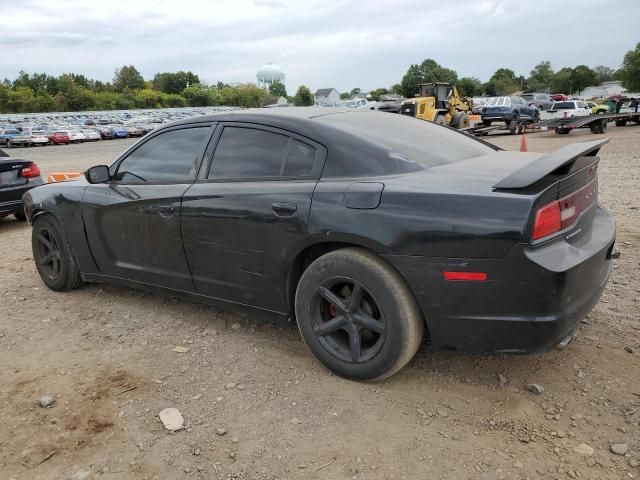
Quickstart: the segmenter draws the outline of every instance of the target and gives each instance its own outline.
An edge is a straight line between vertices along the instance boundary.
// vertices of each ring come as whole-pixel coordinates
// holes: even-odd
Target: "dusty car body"
[[[483,352],[539,352],[571,340],[581,319],[595,306],[608,279],[615,236],[614,218],[597,202],[597,153],[607,140],[571,145],[551,154],[507,152],[453,130],[400,115],[338,109],[297,109],[246,110],[171,123],[147,135],[109,166],[97,166],[87,171],[85,179],[41,186],[24,195],[25,210],[33,226],[34,258],[44,282],[55,290],[68,290],[86,282],[107,282],[164,293],[297,323],[308,347],[321,362],[343,376],[360,379],[384,379],[408,363],[426,334],[434,347]],[[50,263],[53,241],[69,248],[57,270]]]

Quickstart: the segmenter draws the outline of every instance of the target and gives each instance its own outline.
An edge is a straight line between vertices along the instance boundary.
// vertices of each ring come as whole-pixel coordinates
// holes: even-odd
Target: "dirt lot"
[[[47,290],[39,279],[31,257],[29,226],[8,218],[0,220],[0,296],[0,479],[92,478],[329,479],[601,479],[640,478],[640,280],[638,276],[640,260],[640,127],[609,128],[611,143],[603,150],[600,171],[600,200],[617,216],[619,257],[603,299],[581,326],[580,334],[568,348],[538,356],[484,357],[430,351],[426,345],[406,370],[380,384],[354,383],[334,376],[310,357],[295,328],[258,324],[250,318],[126,289],[88,285],[64,295]],[[113,141],[90,145],[49,147],[18,152],[38,162],[44,172],[84,169],[92,164],[108,163],[132,141]],[[545,133],[527,136],[530,151],[550,151],[570,142],[597,138],[586,130],[564,136]],[[180,409],[187,427],[176,433],[167,432],[157,416],[166,406]],[[520,137],[491,137],[494,143],[509,149],[518,149]],[[37,398],[51,394],[58,400],[51,408],[39,408]],[[529,382],[543,385],[544,393],[538,396],[524,389]],[[626,456],[611,453],[611,444],[627,444]],[[186,353],[173,352],[175,346],[189,348]]]

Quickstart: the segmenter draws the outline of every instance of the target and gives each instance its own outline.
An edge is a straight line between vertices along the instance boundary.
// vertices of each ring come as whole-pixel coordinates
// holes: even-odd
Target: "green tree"
[[[400,86],[400,93],[406,97],[412,97],[417,93],[418,85],[422,83],[439,82],[448,82],[456,85],[458,79],[458,75],[454,70],[446,68],[440,65],[434,59],[426,59],[419,65],[415,64],[411,65],[403,77]]]
[[[574,92],[578,92],[584,90],[586,87],[594,85],[597,83],[597,74],[589,67],[585,65],[579,65],[572,69],[572,88]]]
[[[482,93],[483,87],[482,82],[478,79],[474,77],[463,77],[458,81],[457,85],[460,95],[467,97],[472,97],[480,95]]]
[[[353,88],[350,92],[350,97],[353,97],[361,93],[361,89],[359,88]]]
[[[348,92],[344,92],[340,93],[340,99],[342,100],[346,100],[350,98],[350,93]]]
[[[282,83],[277,81],[272,83],[269,87],[269,93],[273,96],[278,98],[279,97],[287,97],[287,93],[285,85]]]
[[[638,43],[634,49],[627,52],[624,57],[623,63],[619,71],[619,77],[622,82],[622,85],[628,90],[634,92],[640,92],[640,43]]]
[[[113,84],[116,90],[122,92],[126,89],[135,90],[143,89],[145,85],[144,79],[137,69],[132,65],[126,66],[116,69],[114,73]]]
[[[191,106],[198,107],[212,105],[210,102],[209,89],[203,85],[199,83],[187,87],[182,91],[182,95],[190,107]]]
[[[384,88],[378,88],[370,92],[371,100],[375,101],[379,101],[381,96],[389,93],[388,89]]]
[[[154,89],[159,90],[165,93],[174,94],[178,94],[185,90],[188,86],[192,86],[200,83],[199,77],[191,72],[178,71],[174,73],[170,72],[158,73],[154,76],[152,83]]]
[[[607,66],[600,65],[593,68],[593,70],[597,76],[596,80],[597,84],[601,84],[601,83],[614,80],[616,72],[615,70]]]
[[[564,67],[555,73],[551,85],[553,92],[569,94],[572,90],[572,82],[573,70],[568,67]]]
[[[310,106],[314,104],[314,98],[309,88],[302,84],[298,89],[294,98],[294,106]]]
[[[554,72],[549,61],[543,61],[535,66],[531,72],[527,82],[528,87],[527,90],[532,91],[541,91],[546,92],[550,89],[554,74]]]
[[[509,95],[519,90],[521,86],[520,79],[517,78],[513,70],[505,68],[500,68],[494,73],[485,86],[485,91],[488,95],[497,96]]]

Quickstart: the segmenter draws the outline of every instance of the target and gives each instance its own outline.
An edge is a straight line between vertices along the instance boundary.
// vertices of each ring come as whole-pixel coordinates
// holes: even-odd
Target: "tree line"
[[[197,74],[190,71],[164,72],[155,74],[152,80],[145,80],[135,66],[127,65],[116,69],[112,82],[105,82],[88,78],[84,75],[71,73],[54,76],[43,73],[31,74],[21,71],[15,80],[4,79],[0,84],[0,113],[58,112],[73,111],[143,109],[190,106],[195,107],[220,105],[246,107],[258,107],[274,103],[281,96],[287,97],[286,87],[281,83],[276,82],[270,86],[269,90],[265,90],[251,83],[231,85],[221,82],[211,85],[202,82]],[[301,86],[295,96],[287,100],[300,105],[313,105],[313,97],[307,87]]]
[[[132,64],[116,69],[112,82],[90,79],[81,74],[70,73],[54,76],[43,73],[31,74],[21,71],[15,80],[4,79],[0,84],[0,113],[14,113],[144,109],[174,107],[227,106],[258,107],[275,103],[279,96],[298,106],[314,105],[313,95],[307,86],[300,86],[294,96],[287,96],[285,85],[275,81],[267,91],[251,83],[233,85],[220,82],[210,85],[201,81],[198,75],[190,71],[156,73],[152,80],[146,80]],[[411,65],[399,83],[388,88],[378,88],[369,92],[373,100],[378,100],[383,94],[396,93],[413,98],[419,83],[441,81],[455,84],[463,96],[506,95],[516,92],[545,92],[576,93],[588,86],[615,79],[621,80],[624,87],[633,92],[640,92],[640,44],[625,54],[621,67],[615,70],[605,66],[590,67],[583,64],[554,71],[549,61],[542,61],[531,70],[529,76],[517,75],[512,69],[500,68],[485,83],[474,77],[458,77],[457,72],[441,65],[432,59],[426,59],[422,63]],[[344,100],[362,92],[358,87],[340,95]]]
[[[517,92],[545,92],[575,94],[589,86],[598,85],[605,81],[620,80],[627,91],[640,92],[640,42],[634,49],[627,52],[619,69],[615,70],[606,66],[597,66],[593,68],[586,65],[579,65],[575,67],[565,67],[555,72],[549,61],[542,61],[532,69],[528,76],[518,75],[512,70],[507,68],[498,68],[486,83],[475,77],[459,77],[456,71],[442,66],[432,59],[426,59],[422,63],[411,65],[399,83],[389,88],[379,88],[370,92],[372,99],[377,100],[382,94],[395,93],[408,97],[414,96],[420,83],[439,82],[448,82],[456,85],[461,95],[471,97],[484,95],[491,96],[508,95]],[[345,98],[349,98],[355,92],[360,93],[359,88],[340,94]]]

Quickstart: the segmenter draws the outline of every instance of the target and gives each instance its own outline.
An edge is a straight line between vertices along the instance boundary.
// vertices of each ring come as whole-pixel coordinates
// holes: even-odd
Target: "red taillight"
[[[484,272],[476,272],[454,271],[444,271],[443,274],[445,280],[452,281],[486,281],[488,275]]]
[[[537,211],[534,224],[533,235],[533,239],[537,240],[557,232],[560,230],[562,225],[560,213],[560,205],[558,201],[554,201]]]
[[[577,221],[581,213],[597,202],[597,194],[598,188],[597,177],[585,186],[574,192],[558,200],[546,205],[537,211],[534,222],[533,235],[533,239],[537,240],[551,235],[567,228]]]
[[[41,174],[39,167],[34,163],[32,163],[27,166],[22,168],[21,172],[21,176],[25,178],[30,178],[39,177]]]

